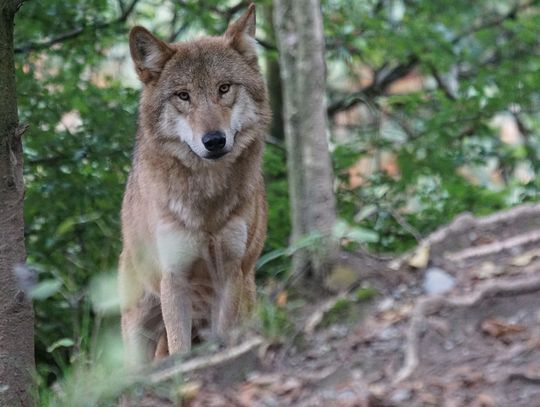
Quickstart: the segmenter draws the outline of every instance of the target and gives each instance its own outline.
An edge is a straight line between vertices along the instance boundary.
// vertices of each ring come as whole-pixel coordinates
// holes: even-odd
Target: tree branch
[[[385,65],[376,71],[375,77],[372,83],[359,91],[349,95],[343,99],[333,103],[326,109],[329,116],[332,116],[341,111],[347,110],[355,106],[360,103],[373,99],[384,94],[389,86],[393,83],[409,74],[416,66],[419,60],[417,56],[412,55],[403,63],[398,65],[386,73]]]
[[[417,132],[403,119],[399,117],[399,115],[392,112],[391,109],[382,110],[382,113],[392,120],[396,124],[397,124],[406,135],[408,137],[408,141],[416,140],[421,134]]]
[[[124,13],[126,9],[125,6],[125,4],[123,0],[117,0],[118,5],[121,12],[122,13]]]
[[[536,138],[533,131],[525,124],[519,112],[514,109],[508,109],[514,118],[519,131],[523,138],[525,148],[526,156],[529,161],[535,172],[539,170],[540,165],[534,145],[534,142],[531,142],[531,138],[535,139]]]
[[[493,19],[481,22],[475,25],[464,31],[455,37],[451,42],[452,45],[455,45],[463,39],[471,35],[488,28],[495,27],[499,26],[507,20],[514,19],[516,18],[518,13],[527,9],[540,3],[540,0],[531,0],[522,4],[518,3],[513,7],[505,14]]]
[[[124,23],[132,12],[139,0],[133,0],[127,7],[123,6],[123,11],[118,18],[107,22],[94,24],[94,25],[83,27],[77,27],[65,32],[52,37],[47,38],[43,40],[34,42],[30,42],[21,46],[15,47],[14,52],[17,53],[25,53],[33,51],[38,51],[49,47],[58,43],[61,43],[67,40],[75,38],[88,31],[95,31],[107,28],[120,23]]]
[[[388,86],[397,80],[402,78],[412,71],[419,61],[417,57],[413,55],[407,61],[397,66],[386,75],[376,75],[373,83],[357,92],[351,94],[342,99],[331,104],[327,110],[329,116],[332,116],[341,111],[347,110],[355,106],[360,103],[363,103],[384,94]],[[540,0],[530,0],[524,3],[517,4],[505,14],[489,20],[481,22],[464,31],[451,40],[451,44],[454,45],[465,38],[479,31],[492,27],[498,26],[507,20],[516,18],[517,14],[527,9],[540,3]],[[438,85],[445,94],[451,100],[456,100],[455,96],[446,85],[438,73],[430,67],[432,73]],[[379,69],[378,73],[385,70]]]
[[[429,69],[438,86],[449,100],[454,101],[457,99],[456,97],[446,83],[437,70],[433,64],[429,63],[428,66]]]
[[[225,9],[222,9],[217,6],[209,5],[204,5],[205,7],[214,12],[226,18],[227,22],[229,22],[233,15],[244,8],[248,7],[249,1],[243,0],[239,1],[236,5],[229,7]]]

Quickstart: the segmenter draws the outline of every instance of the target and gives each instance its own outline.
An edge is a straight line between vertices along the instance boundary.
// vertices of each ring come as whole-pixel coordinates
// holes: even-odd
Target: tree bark
[[[15,273],[15,266],[25,264],[26,255],[24,243],[23,200],[24,195],[21,132],[18,121],[13,50],[13,38],[14,16],[23,1],[9,0],[0,0],[0,406],[32,406],[32,374],[34,367],[33,312],[31,303],[19,286]]]
[[[303,236],[321,233],[324,237],[322,245],[315,250],[300,250],[293,256],[293,273],[302,273],[306,270],[311,270],[313,277],[320,281],[336,259],[337,246],[329,236],[336,219],[335,199],[333,189],[333,177],[327,139],[327,122],[325,102],[325,75],[323,26],[319,0],[277,0],[274,4],[274,23],[278,44],[284,104],[283,111],[285,134],[288,156],[288,171],[293,243]]]
[[[282,110],[283,102],[280,69],[278,58],[275,52],[268,51],[266,54],[266,78],[269,94],[271,108],[273,113],[270,131],[271,136],[277,140],[284,140],[284,135],[283,112]],[[276,37],[274,27],[272,22],[273,8],[273,4],[267,4],[262,6],[262,14],[264,22],[266,41],[271,44],[276,42]]]

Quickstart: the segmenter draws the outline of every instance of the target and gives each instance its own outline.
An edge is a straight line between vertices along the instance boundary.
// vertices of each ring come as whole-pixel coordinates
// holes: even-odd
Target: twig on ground
[[[320,325],[325,316],[339,301],[349,299],[353,299],[351,294],[347,293],[342,293],[338,295],[329,299],[316,309],[312,315],[307,321],[304,326],[303,331],[306,335],[312,335],[317,327]]]

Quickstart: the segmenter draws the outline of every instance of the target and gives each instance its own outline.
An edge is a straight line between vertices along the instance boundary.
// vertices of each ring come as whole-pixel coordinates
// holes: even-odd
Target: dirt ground
[[[354,287],[369,285],[377,289],[378,295],[369,301],[359,301],[352,288],[304,307],[295,321],[295,329],[287,340],[271,345],[259,337],[244,339],[232,348],[185,362],[181,384],[176,384],[176,401],[149,395],[132,405],[236,406],[355,406],[364,407],[403,406],[540,407],[540,205],[526,205],[485,218],[463,215],[420,242],[416,251],[397,259],[383,260],[362,254],[344,257],[344,264],[359,275]],[[154,382],[169,382],[178,372],[179,367],[169,366],[155,369]],[[444,276],[443,280],[431,288],[427,282],[429,273]]]

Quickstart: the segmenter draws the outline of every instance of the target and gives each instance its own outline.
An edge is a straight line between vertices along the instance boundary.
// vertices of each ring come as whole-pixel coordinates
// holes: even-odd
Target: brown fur
[[[254,45],[255,11],[253,6],[220,37],[204,37],[179,44],[166,44],[141,27],[134,27],[130,34],[130,48],[137,72],[144,85],[140,102],[139,123],[132,169],[127,184],[122,209],[123,250],[120,257],[119,278],[122,306],[122,331],[130,359],[140,361],[190,350],[193,328],[209,326],[213,335],[223,335],[240,323],[252,308],[255,297],[254,266],[263,246],[266,232],[266,207],[261,165],[265,134],[270,118],[265,88],[257,63]],[[226,155],[216,160],[207,159],[201,139],[205,133],[218,130],[227,134]],[[189,93],[189,101],[182,100],[180,92]],[[222,95],[223,84],[231,86]]]

